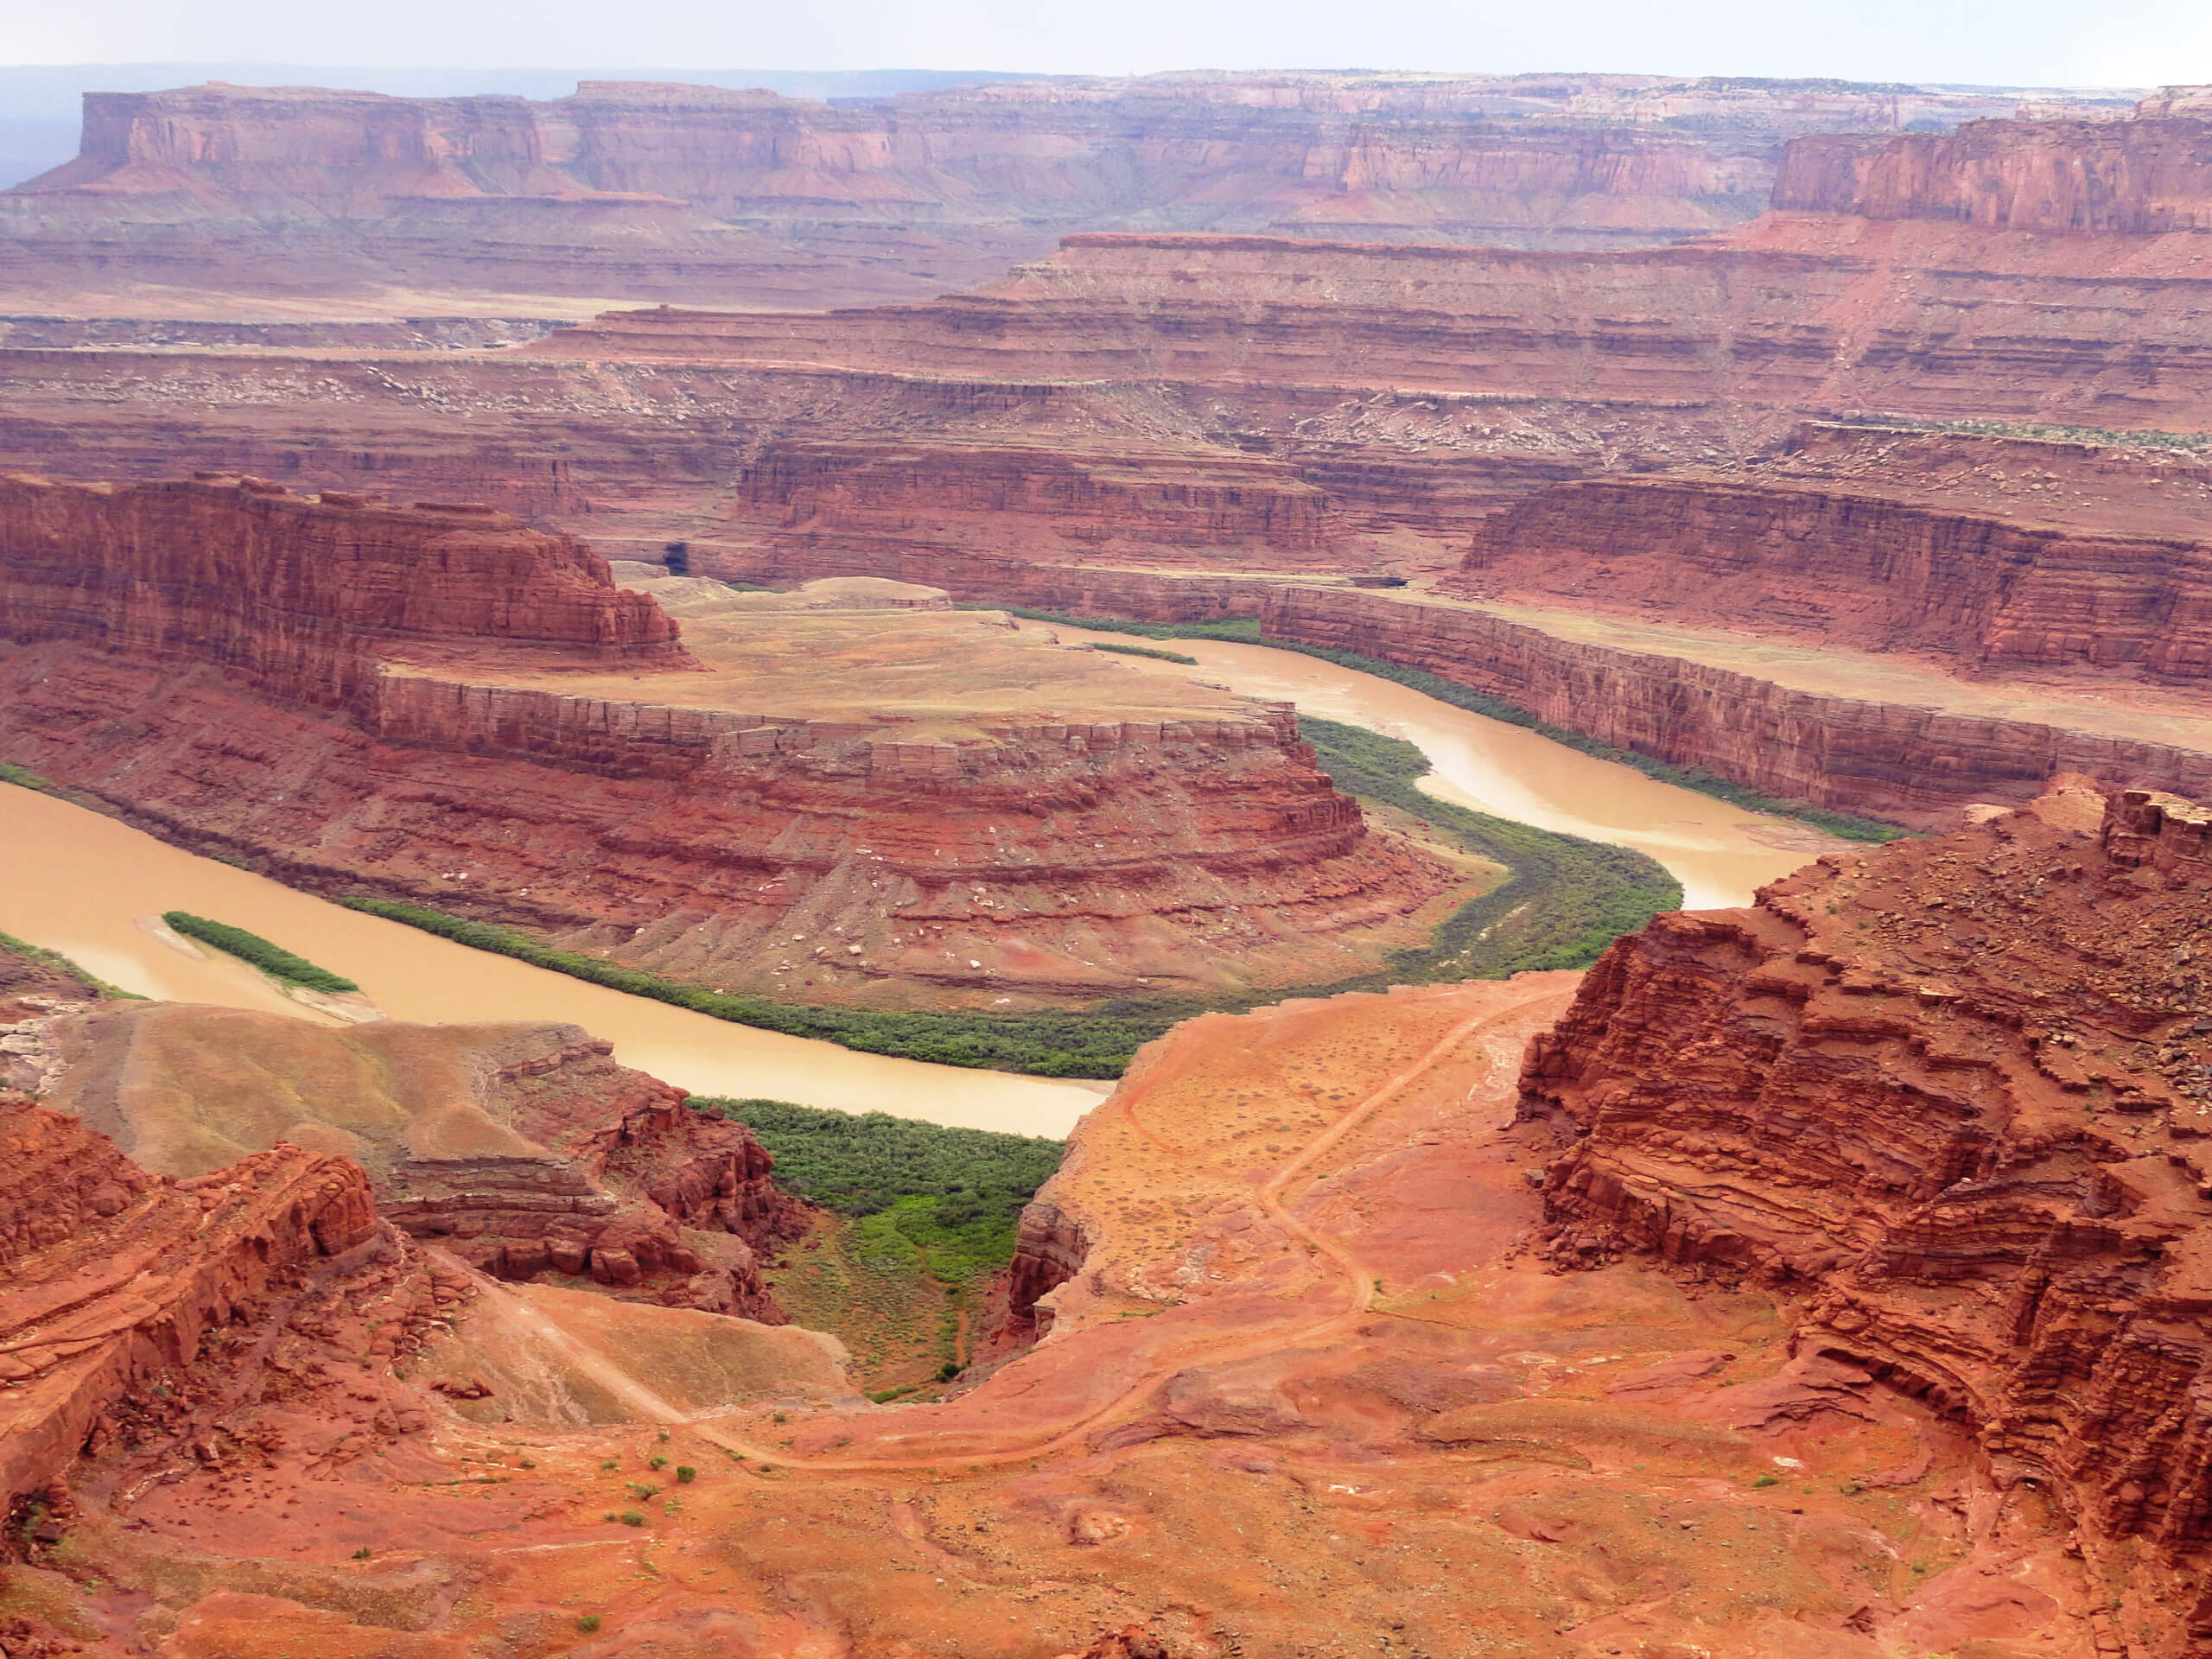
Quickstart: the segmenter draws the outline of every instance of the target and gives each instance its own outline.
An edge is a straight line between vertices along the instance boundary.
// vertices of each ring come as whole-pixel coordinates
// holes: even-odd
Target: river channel
[[[64,953],[103,978],[140,995],[318,1017],[243,963],[168,938],[145,924],[164,910],[184,909],[247,928],[352,979],[387,1017],[417,1021],[569,1020],[613,1042],[620,1060],[696,1093],[776,1098],[849,1110],[879,1109],[945,1124],[1061,1137],[1109,1086],[931,1065],[739,1027],[481,952],[327,902],[213,860],[187,853],[107,817],[27,789],[0,785],[0,931]],[[1796,823],[1745,811],[1357,671],[1268,647],[1179,640],[1173,647],[1198,658],[1209,677],[1252,695],[1295,701],[1304,711],[1402,737],[1423,748],[1435,770],[1423,783],[1440,796],[1507,817],[1645,850],[1679,877],[1691,908],[1747,903],[1754,888],[1840,842]],[[1185,672],[1174,664],[1125,658],[1141,671]],[[1063,639],[1115,639],[1063,628]]]
[[[1665,867],[1682,884],[1685,909],[1747,906],[1757,888],[1827,852],[1853,845],[1797,821],[1755,812],[1653,779],[1627,766],[1584,754],[1529,730],[1452,707],[1392,682],[1280,648],[1199,639],[1147,640],[1054,626],[1062,640],[1135,644],[1196,657],[1209,678],[1255,696],[1294,702],[1300,711],[1403,739],[1421,747],[1433,769],[1419,785],[1440,798],[1515,821],[1643,851]],[[1188,673],[1179,664],[1124,657],[1133,667],[1168,673]]]

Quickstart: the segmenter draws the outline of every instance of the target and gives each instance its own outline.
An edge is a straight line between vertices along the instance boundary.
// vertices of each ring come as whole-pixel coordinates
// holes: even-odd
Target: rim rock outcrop
[[[1531,1046],[1521,1082],[1522,1120],[1554,1127],[1561,1148],[1541,1171],[1550,1255],[1563,1266],[1597,1264],[1624,1250],[1654,1252],[1698,1276],[1752,1277],[1802,1297],[1797,1348],[1920,1398],[1973,1431],[1999,1482],[2044,1485],[2075,1515],[2108,1581],[2134,1581],[2172,1632],[2212,1626],[2212,1606],[2188,1586],[2212,1548],[2212,814],[2177,798],[2135,790],[2109,798],[2063,779],[2039,803],[1951,835],[1821,861],[1763,890],[1755,908],[1671,916],[1615,944],[1592,970],[1571,1012]],[[2170,1566],[2146,1569],[2138,1543]]]

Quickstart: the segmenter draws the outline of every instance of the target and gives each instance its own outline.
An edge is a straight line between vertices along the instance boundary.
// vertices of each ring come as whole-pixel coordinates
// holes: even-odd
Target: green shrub
[[[679,1484],[692,1484],[696,1478],[697,1471],[695,1466],[689,1465],[678,1465],[676,1470],[676,1478]]]
[[[646,1517],[642,1513],[634,1510],[622,1512],[618,1518],[622,1525],[632,1527],[641,1527],[645,1524]]]
[[[248,931],[180,911],[164,912],[162,919],[171,929],[245,961],[282,982],[334,995],[359,990],[357,983],[332,973]]]
[[[0,952],[13,954],[74,978],[99,996],[124,1000],[148,1000],[143,996],[112,985],[93,975],[63,955],[0,931]]]
[[[879,1113],[855,1114],[767,1100],[694,1096],[693,1107],[746,1123],[774,1156],[776,1180],[811,1202],[859,1222],[854,1245],[861,1254],[897,1267],[912,1262],[925,1251],[929,1273],[950,1286],[1011,1262],[1020,1210],[1058,1167],[1065,1147],[1058,1141],[928,1123]]]
[[[577,1617],[575,1626],[581,1633],[590,1634],[597,1632],[601,1627],[601,1617],[595,1614],[587,1614]]]
[[[1107,642],[1092,642],[1091,648],[1099,652],[1168,661],[1186,665],[1197,665],[1198,659],[1187,654],[1147,647]]]
[[[1057,1012],[1009,1015],[966,1012],[897,1012],[784,1003],[753,995],[727,994],[582,954],[556,950],[509,927],[467,919],[429,908],[357,895],[340,901],[353,909],[619,991],[646,997],[741,1025],[836,1043],[846,1048],[950,1065],[1067,1077],[1115,1078],[1137,1047],[1161,1033],[1180,1014],[1160,1014],[1118,1006],[1112,1013]]]
[[[42,792],[53,791],[54,786],[49,780],[26,768],[6,763],[0,763],[0,783],[10,784]]]
[[[1754,1488],[1767,1488],[1775,1486],[1780,1484],[1779,1477],[1770,1474],[1763,1474],[1755,1479],[1751,1484]]]

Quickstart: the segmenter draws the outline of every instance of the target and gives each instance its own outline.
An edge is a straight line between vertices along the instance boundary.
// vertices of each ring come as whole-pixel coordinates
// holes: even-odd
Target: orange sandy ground
[[[1510,1119],[1521,1048],[1564,1007],[1578,976],[1562,973],[1208,1016],[1177,1028],[1085,1123],[1048,1194],[1091,1241],[1084,1273],[1058,1292],[1052,1335],[945,1405],[758,1409],[567,1432],[467,1422],[425,1395],[433,1427],[351,1463],[286,1451],[264,1472],[177,1460],[156,1480],[96,1459],[79,1473],[83,1515],[41,1569],[11,1568],[1,1602],[170,1659],[509,1659],[554,1655],[1050,1659],[1135,1624],[1178,1656],[1636,1656],[1637,1659],[2089,1659],[2085,1592],[2063,1527],[2026,1489],[1993,1490],[1961,1437],[1854,1375],[1788,1351],[1789,1310],[1764,1294],[1686,1285],[1641,1264],[1561,1276],[1514,1249],[1538,1214]],[[364,1375],[363,1402],[394,1385]]]

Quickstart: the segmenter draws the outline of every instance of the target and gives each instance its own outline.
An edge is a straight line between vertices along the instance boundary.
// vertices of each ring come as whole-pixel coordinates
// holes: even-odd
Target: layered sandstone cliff
[[[1447,589],[1475,598],[1509,596],[1821,641],[1835,645],[1931,655],[1965,673],[2083,669],[2189,681],[2212,676],[2212,543],[2195,538],[2077,530],[1909,501],[1866,489],[1792,480],[1768,482],[1694,478],[1596,480],[1562,486],[1514,505],[1478,524],[1470,553]]]
[[[861,562],[873,573],[925,567],[914,562],[1004,554],[1051,562],[1155,563],[1294,568],[1357,561],[1361,553],[1340,511],[1294,467],[1272,458],[1160,444],[1102,444],[1050,437],[1022,442],[922,438],[887,441],[772,440],[746,472],[720,537],[764,536],[785,562],[812,575],[818,561]]]
[[[175,306],[181,289],[416,303],[423,291],[527,296],[541,307],[612,297],[798,305],[924,295],[985,281],[1068,230],[1137,225],[1566,246],[1646,246],[1731,226],[1762,209],[1781,137],[1820,118],[1788,94],[1739,96],[1722,120],[1686,104],[1624,105],[1618,95],[1649,78],[1420,79],[1349,76],[1180,78],[961,89],[833,105],[704,86],[586,81],[571,98],[410,99],[320,88],[207,86],[156,92],[88,94],[78,158],[0,197],[0,281],[17,289],[118,295],[158,285]],[[1827,118],[1853,129],[2010,110],[2009,101],[1863,95],[1831,99]]]
[[[2212,117],[2169,99],[2152,101],[2143,118],[2124,121],[1975,121],[1947,134],[1805,136],[1790,141],[1774,182],[1772,205],[1778,211],[1850,214],[1872,219],[1930,219],[2041,234],[2143,234],[2212,230]]]
[[[1566,1019],[1531,1046],[1521,1083],[1522,1118],[1554,1126],[1560,1149],[1541,1173],[1555,1257],[1573,1263],[1642,1249],[1701,1272],[1754,1275],[1804,1297],[1798,1345],[1927,1401],[1973,1431],[2001,1482],[2044,1484],[2076,1516],[2113,1582],[2131,1576],[2126,1539],[2145,1540],[2169,1562],[2202,1564],[2212,1540],[2212,1052],[2203,935],[2212,921],[2212,854],[2205,809],[2146,791],[2102,798],[2079,784],[1954,835],[1821,861],[1763,891],[1756,908],[1665,918],[1601,958]],[[2212,1622],[2188,1580],[2160,1573],[2146,1580],[2170,1631]]]
[[[402,510],[339,492],[308,499],[259,480],[229,478],[124,487],[69,486],[26,476],[0,476],[0,633],[22,646],[54,639],[88,640],[137,661],[215,662],[260,690],[325,706],[351,703],[373,683],[377,661],[387,657],[429,656],[485,638],[555,664],[657,667],[683,662],[674,623],[647,599],[614,588],[603,562],[570,538],[544,534],[480,505],[424,503]]]
[[[2090,241],[1997,236],[1970,226],[1889,225],[1834,215],[1778,217],[1697,246],[1608,254],[1295,241],[1258,236],[1084,233],[987,290],[912,305],[810,315],[642,311],[613,314],[521,348],[531,355],[809,365],[991,380],[1085,379],[1217,385],[1226,400],[1282,408],[1289,388],[1331,389],[1339,396],[1293,417],[1316,416],[1352,389],[1396,388],[1413,398],[1479,397],[1440,409],[1446,430],[1494,428],[1504,399],[1737,407],[1813,412],[1878,409],[1942,418],[2023,416],[2189,429],[2204,425],[2212,397],[2212,364],[2194,323],[2208,289],[2193,234],[2135,237],[2121,257],[2105,257]]]
[[[366,1179],[356,1166],[288,1146],[257,1154],[232,1166],[183,1181],[150,1176],[77,1119],[7,1094],[0,1097],[0,1498],[7,1503],[51,1483],[73,1460],[104,1413],[153,1374],[196,1358],[204,1340],[257,1300],[327,1256],[343,1256],[372,1239],[378,1224]]]
[[[926,610],[778,611],[693,618],[694,655],[651,596],[615,588],[594,555],[484,512],[304,500],[247,481],[106,490],[16,481],[0,527],[0,623],[16,640],[1,660],[0,745],[15,762],[102,795],[151,826],[327,891],[371,891],[550,928],[565,942],[708,984],[773,990],[802,1001],[1040,998],[1321,982],[1361,971],[1425,931],[1427,908],[1459,884],[1452,871],[1367,825],[1314,766],[1288,708],[1143,674],[995,618]]]

